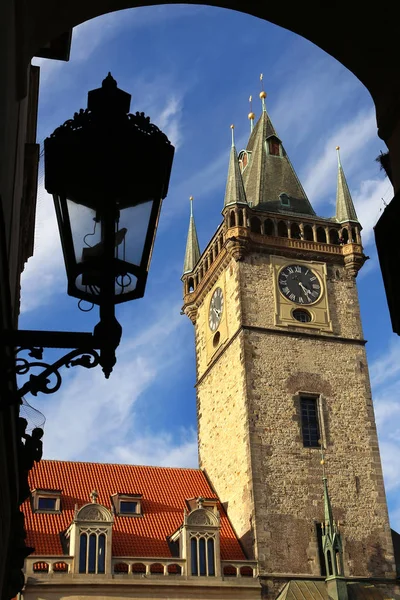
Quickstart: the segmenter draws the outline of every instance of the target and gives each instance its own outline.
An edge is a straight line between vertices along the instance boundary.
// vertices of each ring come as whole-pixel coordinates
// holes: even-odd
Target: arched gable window
[[[239,154],[238,158],[239,162],[239,166],[242,173],[244,169],[245,169],[248,163],[248,153],[244,150],[242,150]]]
[[[282,155],[280,150],[281,146],[279,140],[274,135],[267,140],[268,154],[274,156],[278,156]]]
[[[187,567],[187,574],[191,576],[208,577],[220,576],[221,570],[220,562],[219,531],[220,527],[219,518],[219,513],[204,507],[199,501],[199,507],[194,509],[187,515],[185,514],[183,527],[181,531],[182,543],[186,545],[186,551],[180,555],[186,556],[188,560]]]
[[[113,517],[109,510],[96,502],[84,506],[76,512],[74,520],[68,534],[71,540],[70,545],[71,554],[75,557],[73,570],[75,573],[88,574],[103,574],[111,572],[111,561],[112,531]]]

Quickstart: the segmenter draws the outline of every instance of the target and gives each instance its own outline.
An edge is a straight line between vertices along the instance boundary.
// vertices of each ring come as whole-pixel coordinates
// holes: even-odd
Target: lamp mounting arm
[[[98,326],[94,333],[86,333],[55,331],[21,330],[6,330],[2,332],[3,344],[14,351],[14,356],[9,360],[8,371],[11,376],[23,376],[29,374],[29,379],[16,391],[20,400],[25,394],[30,393],[35,396],[40,392],[46,394],[52,394],[60,388],[62,381],[60,370],[63,367],[69,368],[78,365],[87,368],[92,368],[101,365],[107,377],[112,368],[108,368],[101,356],[107,346],[109,350],[115,350],[119,343],[120,336],[110,344],[115,348],[109,348],[110,340],[105,339],[111,328],[106,327],[104,331],[99,331]],[[66,354],[51,364],[43,360],[43,348],[60,348],[71,349]],[[114,326],[119,325],[116,319]]]

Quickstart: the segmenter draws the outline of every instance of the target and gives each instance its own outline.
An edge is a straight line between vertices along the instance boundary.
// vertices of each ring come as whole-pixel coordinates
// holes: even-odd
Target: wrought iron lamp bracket
[[[46,394],[52,394],[60,389],[62,381],[60,370],[63,366],[68,368],[80,365],[86,368],[92,368],[100,364],[100,355],[98,351],[101,345],[93,334],[89,333],[46,331],[11,330],[2,332],[4,344],[14,351],[14,356],[10,358],[7,370],[14,376],[26,375],[33,370],[42,369],[38,374],[31,372],[27,381],[17,390],[18,397],[20,401],[25,394],[30,393],[35,396],[40,392]],[[44,361],[43,356],[44,348],[67,348],[72,350],[51,364]],[[27,352],[27,357],[20,355]]]

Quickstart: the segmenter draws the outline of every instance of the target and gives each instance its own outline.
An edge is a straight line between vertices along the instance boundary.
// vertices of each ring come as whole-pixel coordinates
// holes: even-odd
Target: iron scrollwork
[[[39,392],[46,394],[51,394],[59,390],[62,382],[62,377],[60,371],[62,367],[70,368],[76,366],[82,366],[89,369],[96,367],[99,363],[100,357],[98,352],[94,349],[74,349],[53,363],[50,364],[43,361],[43,347],[18,347],[16,351],[15,360],[15,375],[22,376],[27,374],[33,369],[43,369],[39,374],[31,373],[28,379],[17,392],[20,397],[29,392],[36,397]],[[20,356],[20,352],[28,352],[28,358]]]

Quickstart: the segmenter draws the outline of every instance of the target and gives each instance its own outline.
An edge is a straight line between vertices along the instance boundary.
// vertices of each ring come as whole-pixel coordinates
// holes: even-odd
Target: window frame
[[[111,498],[112,502],[115,512],[118,516],[125,517],[131,517],[135,518],[143,516],[142,507],[142,494],[121,494],[117,493],[119,494],[114,494]],[[136,503],[136,512],[123,512],[121,504],[124,503]]]
[[[322,443],[323,445],[322,435],[323,429],[321,416],[320,401],[320,395],[304,392],[299,392],[298,396],[299,408],[300,423],[301,433],[301,441],[304,448],[311,449],[320,449]],[[306,444],[305,441],[306,431],[305,431],[303,415],[303,401],[307,401],[306,400],[315,402],[315,420],[317,428],[316,444]],[[307,434],[310,438],[311,443],[311,437],[310,428],[308,428],[308,432]],[[307,415],[307,419],[309,419],[308,414]]]
[[[61,514],[61,490],[56,490],[36,489],[31,492],[32,511],[36,514]],[[54,508],[39,508],[39,501],[42,499],[51,499],[55,501]]]

